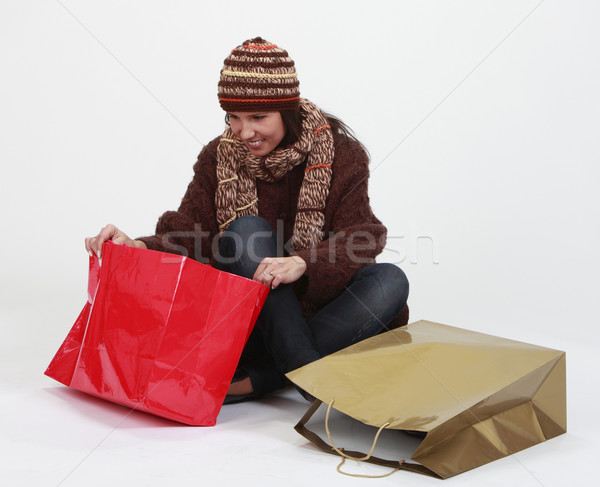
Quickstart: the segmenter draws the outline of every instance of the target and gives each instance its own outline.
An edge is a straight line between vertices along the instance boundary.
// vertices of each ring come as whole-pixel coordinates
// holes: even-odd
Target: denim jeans
[[[285,373],[379,333],[399,314],[407,301],[409,286],[404,272],[394,264],[371,264],[358,270],[340,295],[306,321],[296,294],[290,284],[281,284],[275,289],[270,291],[241,357],[238,369],[249,376],[256,396],[261,396],[286,386]],[[256,269],[264,257],[275,257],[279,255],[275,232],[267,221],[257,216],[247,216],[233,221],[220,239],[218,267],[222,270],[252,279]]]

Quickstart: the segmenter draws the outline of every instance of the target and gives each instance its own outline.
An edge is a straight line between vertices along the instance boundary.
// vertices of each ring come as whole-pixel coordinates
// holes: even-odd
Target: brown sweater
[[[303,258],[307,264],[307,271],[293,286],[305,310],[312,313],[337,297],[358,269],[373,262],[385,245],[386,229],[371,211],[368,195],[369,158],[360,144],[339,134],[334,134],[335,155],[332,167],[332,181],[325,211],[324,240],[317,248],[290,252]],[[215,210],[216,170],[217,159],[216,154],[219,137],[203,148],[194,167],[194,176],[177,211],[168,211],[159,218],[154,236],[140,238],[150,249],[180,254],[214,266],[216,262],[212,251],[213,241],[218,232]],[[304,176],[305,162],[291,170],[282,179],[271,183],[257,179],[257,189],[259,216],[265,219],[276,229],[283,226],[283,242],[288,242],[292,235],[299,191]],[[399,321],[406,324],[406,309]]]

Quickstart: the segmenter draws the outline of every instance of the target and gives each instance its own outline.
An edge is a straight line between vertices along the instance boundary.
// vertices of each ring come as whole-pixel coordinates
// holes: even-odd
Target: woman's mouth
[[[246,142],[247,146],[251,149],[256,149],[260,147],[263,143],[265,139],[258,139],[260,140],[251,141],[247,140]]]

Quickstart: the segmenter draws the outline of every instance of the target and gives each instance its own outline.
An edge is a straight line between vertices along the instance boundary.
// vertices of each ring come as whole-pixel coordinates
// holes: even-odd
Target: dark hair
[[[286,133],[279,145],[281,147],[293,144],[299,140],[302,130],[302,121],[300,112],[297,108],[296,110],[284,110],[280,111],[281,117],[286,129]],[[339,118],[326,112],[323,112],[327,119],[333,134],[337,133],[342,135],[347,139],[353,140],[359,143],[362,148],[366,151],[366,149],[360,141],[356,137],[351,129]],[[229,115],[227,112],[225,115],[225,123],[230,126]]]
[[[300,137],[302,129],[302,120],[299,110],[285,110],[280,111],[283,122],[286,128],[286,134],[280,145],[290,145],[298,141]],[[359,143],[364,148],[362,144],[356,137],[351,129],[340,119],[333,115],[326,112],[323,112],[334,134],[341,134],[347,139],[353,140]]]
[[[286,129],[286,133],[279,146],[286,146],[291,145],[298,141],[300,137],[301,133],[301,125],[302,123],[299,110],[282,110],[280,112],[282,119]]]

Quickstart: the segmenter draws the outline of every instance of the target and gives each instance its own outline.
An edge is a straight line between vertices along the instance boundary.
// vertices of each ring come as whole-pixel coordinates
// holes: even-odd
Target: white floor
[[[380,485],[436,485],[441,481],[406,472],[398,472],[390,477],[374,481],[344,476],[336,472],[338,459],[319,451],[293,430],[309,405],[291,388],[262,401],[224,406],[215,427],[189,427],[121,407],[65,387],[44,376],[43,371],[64,336],[59,336],[56,325],[44,328],[43,324],[65,319],[64,334],[68,330],[78,310],[59,306],[56,298],[38,299],[38,308],[24,308],[21,302],[2,310],[3,337],[1,354],[0,445],[2,484],[11,486],[202,485],[234,486],[243,483],[262,485],[362,485],[366,482],[376,482]],[[569,430],[567,434],[512,456],[444,481],[448,485],[475,485],[562,486],[593,478],[599,449],[597,370],[594,349],[582,342],[567,343]],[[337,416],[332,424],[333,434],[339,444],[362,450],[368,449],[374,432]],[[384,431],[375,453],[385,457],[407,458],[417,445],[415,439],[393,431]],[[378,467],[348,462],[344,468],[353,473],[377,475],[386,471]]]

